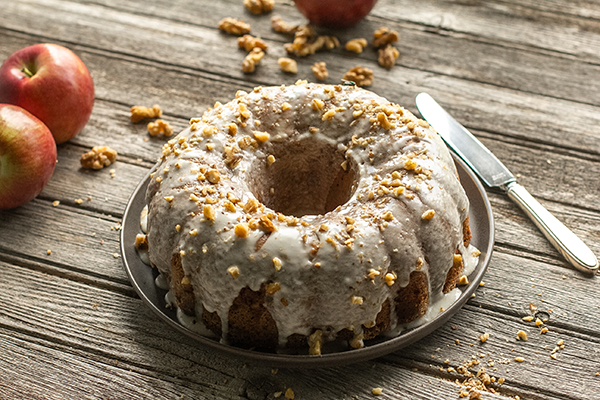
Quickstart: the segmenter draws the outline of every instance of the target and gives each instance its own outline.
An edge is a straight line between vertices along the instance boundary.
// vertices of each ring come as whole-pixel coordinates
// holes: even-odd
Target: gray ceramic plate
[[[137,253],[134,246],[136,234],[140,233],[139,216],[145,204],[145,194],[149,179],[149,173],[135,189],[127,206],[123,219],[121,237],[121,251],[126,271],[134,288],[144,302],[164,321],[170,326],[195,339],[201,344],[244,360],[269,365],[275,367],[319,367],[339,365],[362,361],[382,356],[400,349],[424,337],[441,326],[462,307],[476,290],[486,270],[491,257],[494,240],[494,223],[490,204],[482,184],[469,168],[460,160],[454,157],[462,184],[470,200],[470,225],[473,237],[472,242],[481,252],[478,265],[469,277],[469,285],[460,287],[462,293],[456,302],[434,319],[418,327],[405,331],[395,338],[377,338],[366,342],[364,348],[339,351],[317,356],[302,354],[275,354],[243,349],[222,344],[215,340],[198,334],[184,327],[178,322],[175,310],[166,308],[165,296],[166,292],[155,285],[156,270],[143,263]]]

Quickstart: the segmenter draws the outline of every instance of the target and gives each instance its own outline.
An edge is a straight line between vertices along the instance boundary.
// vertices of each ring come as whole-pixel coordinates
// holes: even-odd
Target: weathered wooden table
[[[78,136],[58,148],[58,162],[54,176],[40,196],[25,206],[0,213],[0,399],[273,399],[294,392],[296,399],[373,399],[372,388],[383,388],[380,399],[455,399],[469,389],[463,384],[470,370],[480,386],[487,374],[493,382],[485,382],[496,394],[480,390],[482,398],[561,399],[600,399],[600,281],[572,270],[520,210],[499,192],[489,191],[496,223],[496,243],[489,269],[475,297],[442,328],[406,349],[368,362],[319,370],[277,370],[220,355],[166,326],[137,296],[127,278],[119,252],[120,221],[131,192],[154,163],[165,140],[150,138],[144,125],[129,122],[130,106],[160,104],[177,132],[214,103],[231,99],[237,90],[314,79],[309,67],[316,61],[326,61],[330,75],[327,83],[338,83],[344,72],[357,64],[374,69],[375,79],[370,89],[416,112],[413,99],[420,90],[429,92],[516,173],[525,187],[599,254],[600,239],[600,3],[592,0],[422,0],[381,0],[366,19],[353,29],[333,33],[343,42],[356,37],[372,38],[373,30],[385,26],[400,32],[400,57],[391,71],[379,67],[372,48],[358,55],[339,49],[299,59],[297,75],[284,74],[276,64],[288,39],[270,30],[270,16],[279,15],[289,22],[305,22],[290,1],[277,1],[271,15],[252,16],[238,0],[92,0],[0,0],[0,59],[25,46],[41,42],[55,42],[73,49],[87,65],[96,84],[96,102],[90,122]],[[243,74],[240,66],[245,53],[237,49],[236,38],[219,32],[216,25],[224,17],[244,18],[270,47],[255,74]],[[108,169],[91,172],[80,169],[79,156],[96,145],[106,145],[119,151],[118,161]],[[546,332],[521,318],[531,315],[530,303],[549,313]],[[515,339],[520,329],[528,333],[528,342]],[[490,338],[483,344],[478,337],[486,332]]]

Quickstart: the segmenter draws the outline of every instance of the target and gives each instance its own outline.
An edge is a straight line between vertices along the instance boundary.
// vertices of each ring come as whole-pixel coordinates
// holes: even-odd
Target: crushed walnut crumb
[[[311,355],[321,355],[321,347],[323,342],[323,338],[322,331],[320,330],[316,330],[315,332],[308,337],[309,353]]]
[[[256,67],[260,62],[264,56],[264,51],[258,47],[254,47],[247,55],[244,59],[242,63],[242,71],[245,73],[251,73],[255,71]]]
[[[396,48],[389,44],[386,47],[378,50],[378,62],[380,66],[387,69],[391,69],[395,64],[396,60],[399,56],[399,52]]]
[[[166,137],[169,137],[173,135],[173,129],[169,123],[161,119],[157,119],[156,121],[148,123],[147,127],[148,133],[152,136],[156,136],[162,134]]]
[[[140,106],[134,106],[130,108],[131,116],[131,122],[136,123],[148,118],[157,118],[162,115],[162,111],[159,105],[155,105],[151,108]]]
[[[399,37],[397,32],[389,29],[385,27],[382,27],[374,32],[373,39],[373,46],[378,49],[386,46],[397,41],[398,41]]]
[[[362,66],[357,66],[352,68],[344,74],[343,79],[345,80],[354,82],[358,86],[362,87],[371,85],[373,81],[373,72],[371,69],[360,67]]]
[[[274,6],[274,0],[244,0],[244,6],[252,13],[258,15],[270,12]]]
[[[290,58],[284,57],[278,59],[278,62],[279,66],[282,71],[290,73],[295,74],[298,72],[297,62],[294,60]]]
[[[324,62],[316,62],[311,66],[311,70],[316,78],[319,80],[324,80],[328,78],[328,71],[326,67],[326,63]]]
[[[285,393],[285,398],[289,400],[293,400],[295,397],[294,391],[290,388],[288,388]]]
[[[377,388],[373,388],[372,390],[372,394],[377,396],[382,394],[383,393],[383,389],[378,387]]]
[[[364,38],[358,38],[350,40],[346,43],[345,48],[346,50],[351,51],[357,53],[362,53],[364,49],[367,45],[368,44],[366,39]]]
[[[244,49],[249,52],[254,48],[259,48],[266,51],[268,47],[266,43],[261,39],[248,34],[238,37],[238,47]]]
[[[481,343],[485,343],[489,338],[489,333],[485,333],[481,335],[480,334],[479,338],[481,342]]]
[[[239,19],[231,18],[228,17],[223,19],[219,22],[218,29],[233,35],[240,36],[250,33],[250,25]]]
[[[98,170],[110,165],[116,160],[117,156],[117,152],[109,147],[103,146],[96,146],[98,147],[93,147],[91,151],[82,155],[80,161],[82,168]]]

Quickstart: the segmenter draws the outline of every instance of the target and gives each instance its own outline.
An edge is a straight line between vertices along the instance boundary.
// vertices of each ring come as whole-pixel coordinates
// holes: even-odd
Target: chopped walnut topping
[[[270,138],[270,134],[266,132],[259,131],[255,131],[254,130],[253,135],[255,138],[257,140],[262,143],[262,142],[266,142]]]
[[[235,136],[237,132],[237,125],[235,123],[231,123],[226,127],[228,127],[228,131],[231,136]]]
[[[359,67],[361,66],[356,66],[345,73],[343,77],[344,80],[350,81],[354,82],[357,86],[368,86],[372,84],[373,80],[373,71],[367,68]]]
[[[271,19],[271,28],[275,31],[281,33],[291,34],[296,32],[297,31],[299,27],[284,22],[282,18],[278,16],[273,16]]]
[[[347,42],[345,46],[346,50],[351,51],[357,53],[362,53],[364,49],[367,45],[367,40],[363,38],[356,38],[358,39],[353,39]]]
[[[267,165],[269,166],[273,164],[276,160],[274,156],[273,155],[269,155],[267,158]]]
[[[395,31],[384,27],[379,29],[374,32],[373,46],[376,48],[381,48],[387,45],[395,42],[399,40],[398,33]]]
[[[244,49],[249,52],[254,48],[259,48],[266,51],[268,47],[266,43],[261,39],[248,34],[238,38],[238,46]]]
[[[387,69],[391,69],[395,64],[396,60],[399,56],[399,52],[396,48],[389,44],[386,47],[378,50],[378,59],[379,65]]]
[[[326,67],[326,63],[324,62],[315,62],[311,67],[311,69],[316,79],[320,80],[324,80],[328,78],[328,71]]]
[[[214,209],[211,205],[205,205],[203,208],[203,214],[207,220],[214,221],[215,221],[216,217],[216,213]]]
[[[270,12],[274,6],[274,0],[244,0],[244,5],[251,13],[259,15]]]
[[[295,60],[289,58],[283,57],[278,59],[278,63],[280,68],[282,71],[290,73],[295,74],[298,72],[297,63]]]
[[[250,25],[241,20],[233,18],[223,18],[219,23],[218,28],[221,30],[234,35],[239,36],[250,33]]]
[[[393,273],[387,273],[385,276],[385,281],[388,286],[392,286],[395,282],[396,278],[396,275]]]
[[[277,229],[271,220],[265,215],[264,215],[260,217],[259,224],[265,231],[269,232],[273,232],[277,230]]]
[[[93,147],[91,151],[82,155],[80,161],[82,168],[91,169],[101,169],[109,165],[115,161],[117,157],[117,153],[116,151],[105,146],[100,146],[96,147]]]
[[[151,109],[143,106],[134,106],[130,108],[131,116],[131,122],[136,123],[147,118],[157,118],[162,115],[162,111],[159,105],[154,105]]]
[[[264,52],[258,47],[254,47],[248,54],[245,58],[242,63],[242,71],[245,73],[251,73],[255,71],[256,67],[264,56]]]
[[[323,342],[323,338],[322,331],[320,330],[316,330],[315,332],[308,337],[309,353],[311,355],[320,355],[321,353],[321,346]]]
[[[276,283],[271,283],[267,285],[266,292],[266,294],[271,295],[277,292],[281,289],[281,286],[279,282],[274,282]]]
[[[276,271],[280,271],[282,267],[282,262],[279,258],[275,257],[272,260],[273,263],[276,270]]]
[[[240,271],[238,267],[236,266],[232,266],[228,268],[227,271],[234,279],[240,276]]]
[[[251,213],[257,210],[259,205],[260,204],[258,200],[254,199],[249,199],[245,205],[243,207],[244,212],[249,213]]]
[[[162,133],[166,137],[170,137],[173,133],[173,129],[168,122],[161,119],[149,123],[147,126],[148,133],[152,136],[156,136]]]
[[[215,184],[219,182],[220,180],[220,175],[218,171],[214,169],[210,169],[206,174],[206,177],[209,182],[213,184]]]
[[[435,213],[435,210],[431,209],[429,210],[428,210],[423,213],[421,218],[424,220],[430,220],[434,217]]]
[[[316,111],[322,110],[325,104],[322,100],[318,99],[313,99],[311,105],[312,103],[312,109]]]
[[[351,298],[351,303],[353,304],[362,305],[364,300],[363,297],[353,295]]]
[[[458,284],[461,285],[468,285],[469,283],[468,277],[466,275],[462,275],[459,279]]]

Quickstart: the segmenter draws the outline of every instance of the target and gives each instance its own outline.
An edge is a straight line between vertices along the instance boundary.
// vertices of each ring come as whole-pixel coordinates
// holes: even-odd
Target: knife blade
[[[439,134],[449,147],[453,149],[485,183],[488,187],[497,187],[504,191],[532,220],[551,243],[565,258],[572,265],[578,270],[588,273],[596,273],[599,269],[598,259],[585,243],[541,205],[524,187],[517,183],[515,176],[472,134],[449,114],[427,93],[420,93],[415,97],[415,102],[421,115]]]

